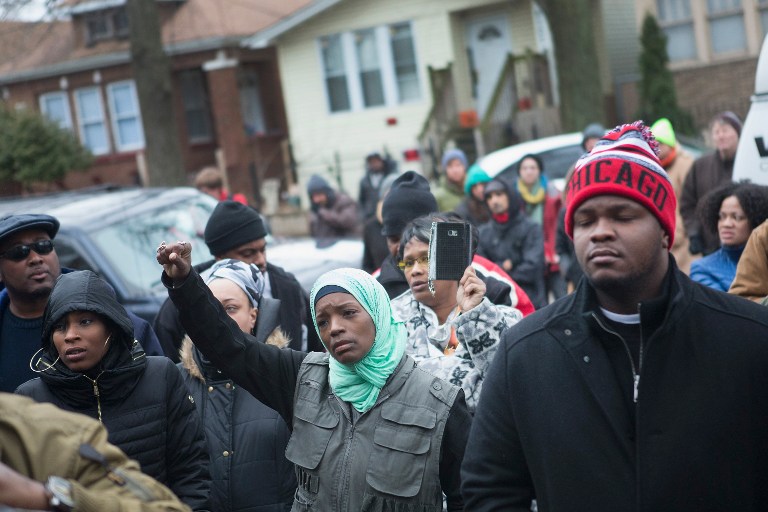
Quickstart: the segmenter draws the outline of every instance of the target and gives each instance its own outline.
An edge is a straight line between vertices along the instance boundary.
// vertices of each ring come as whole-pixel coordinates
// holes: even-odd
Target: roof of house
[[[7,83],[124,63],[129,62],[129,42],[125,39],[106,40],[90,46],[78,44],[77,25],[70,20],[47,22],[26,22],[6,21],[0,22],[0,83]],[[275,24],[311,3],[313,0],[189,0],[173,2],[166,0],[163,2],[176,5],[169,19],[164,22],[162,29],[163,41],[170,54],[216,49],[228,44],[236,43],[257,31]],[[75,16],[124,4],[126,0],[65,0],[59,5]]]
[[[263,28],[254,30],[254,35],[243,41],[243,45],[252,48],[262,48],[268,46],[273,43],[274,39],[341,2],[343,0],[311,0],[310,2],[286,16]]]

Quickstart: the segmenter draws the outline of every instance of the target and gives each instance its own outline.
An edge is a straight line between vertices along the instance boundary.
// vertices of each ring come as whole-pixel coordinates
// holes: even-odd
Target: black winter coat
[[[462,491],[467,511],[529,511],[532,498],[536,498],[540,512],[581,511],[695,512],[732,510],[749,511],[765,510],[768,492],[768,311],[753,303],[694,283],[673,265],[668,275],[668,302],[655,319],[643,313],[645,302],[640,307],[643,332],[649,322],[660,326],[646,339],[633,425],[617,373],[596,333],[594,290],[584,278],[575,292],[524,319],[504,333],[499,350],[485,380],[462,467]]]
[[[204,425],[211,458],[210,470],[212,479],[211,496],[211,509],[220,512],[284,512],[290,510],[296,488],[296,479],[293,466],[285,457],[285,451],[291,431],[279,414],[262,403],[216,368],[193,346],[191,340],[186,337],[182,351],[182,362],[179,366],[188,389],[194,399]],[[287,342],[277,328],[268,341],[272,344]],[[261,311],[258,321],[262,321]]]
[[[210,484],[208,469],[209,460],[202,424],[187,392],[180,372],[171,361],[164,357],[146,356],[139,343],[133,340],[133,329],[130,319],[113,296],[107,296],[105,289],[91,271],[64,274],[57,282],[51,294],[44,317],[43,328],[44,345],[40,356],[35,361],[41,376],[21,385],[16,392],[39,401],[52,403],[65,410],[82,413],[100,420],[109,431],[108,440],[141,464],[142,471],[169,487],[180,499],[194,510],[208,510],[208,496]],[[96,369],[83,373],[72,371],[61,362],[51,340],[53,325],[71,311],[93,311],[112,321],[117,327],[110,337],[110,346]]]
[[[507,272],[524,290],[537,310],[547,304],[544,277],[545,262],[543,232],[541,226],[528,219],[521,212],[512,210],[508,222],[501,224],[493,220],[480,227],[479,238],[478,254],[487,258],[503,268],[503,262],[508,259],[512,261],[513,266],[511,270]]]

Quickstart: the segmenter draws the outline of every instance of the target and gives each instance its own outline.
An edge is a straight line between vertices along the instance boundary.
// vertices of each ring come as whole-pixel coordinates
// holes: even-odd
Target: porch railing
[[[552,84],[546,55],[530,53],[518,56],[509,54],[498,79],[484,116],[479,125],[478,151],[482,154],[523,141],[560,133],[559,110],[554,106]]]
[[[454,83],[452,76],[452,65],[448,64],[445,68],[439,69],[429,67],[428,71],[432,93],[433,104],[422,127],[419,138],[421,148],[422,166],[425,174],[429,173],[433,178],[439,174],[439,156],[451,134],[458,123],[458,110]]]

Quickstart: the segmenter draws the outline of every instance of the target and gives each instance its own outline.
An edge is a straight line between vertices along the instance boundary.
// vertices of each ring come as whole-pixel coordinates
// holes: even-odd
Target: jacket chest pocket
[[[365,481],[375,490],[387,494],[405,498],[416,496],[421,488],[437,421],[437,415],[434,410],[424,407],[412,406],[396,402],[383,404],[381,412],[382,420],[376,425],[373,437],[373,445]]]
[[[339,422],[339,415],[326,403],[327,399],[316,382],[301,382],[294,410],[293,432],[286,448],[286,458],[295,465],[298,484],[296,500],[308,506],[316,498],[320,483],[318,468],[326,451],[333,433]]]

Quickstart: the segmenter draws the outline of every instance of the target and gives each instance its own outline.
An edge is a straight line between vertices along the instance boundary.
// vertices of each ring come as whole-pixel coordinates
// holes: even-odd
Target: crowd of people
[[[681,148],[669,119],[621,125],[609,131],[593,123],[583,132],[584,155],[568,169],[563,192],[554,186],[539,155],[524,155],[512,176],[492,176],[457,147],[445,150],[435,185],[414,170],[400,173],[387,154],[369,153],[357,201],[316,174],[307,183],[311,235],[319,239],[362,238],[365,248],[360,267],[327,271],[306,291],[290,273],[268,261],[267,226],[261,214],[224,188],[216,169],[202,171],[195,184],[219,200],[204,230],[205,248],[183,240],[157,241],[158,273],[169,294],[152,326],[125,310],[106,281],[92,271],[61,268],[56,251],[57,218],[27,211],[0,220],[0,505],[39,510],[383,511],[762,510],[768,496],[768,343],[768,272],[768,187],[731,181],[741,123],[733,113],[723,112],[711,121],[715,152],[695,160]],[[433,225],[445,222],[465,222],[471,235],[466,269],[458,281],[434,279]],[[208,249],[213,259],[192,267],[192,252]]]

